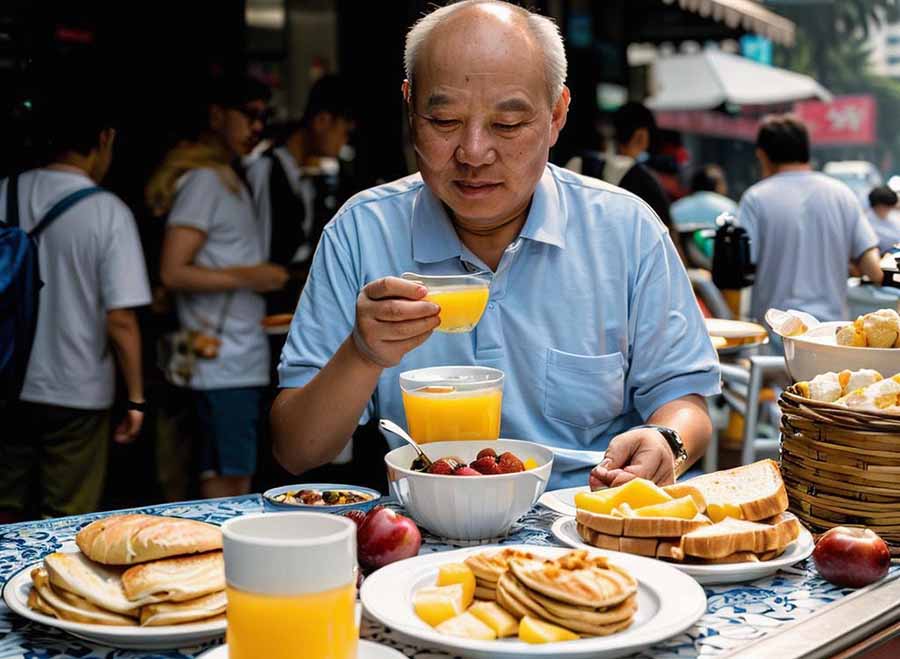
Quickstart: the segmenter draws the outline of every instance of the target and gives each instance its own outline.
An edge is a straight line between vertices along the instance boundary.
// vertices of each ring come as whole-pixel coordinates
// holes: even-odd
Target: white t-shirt
[[[247,288],[230,293],[177,293],[176,299],[179,321],[182,327],[215,335],[222,323],[221,340],[218,357],[214,359],[198,359],[190,387],[199,390],[267,385],[269,381],[269,347],[261,322],[265,314],[265,303],[263,297]],[[249,191],[242,185],[239,194],[232,192],[212,169],[202,168],[191,171],[182,177],[168,220],[169,225],[195,228],[206,234],[206,240],[194,258],[194,264],[213,269],[256,265],[265,261],[262,238]]]
[[[247,167],[247,177],[251,185],[260,229],[262,233],[265,253],[268,259],[271,253],[271,236],[272,232],[271,219],[270,174],[273,166],[272,159],[267,156],[259,156]],[[308,177],[304,177],[296,161],[287,148],[282,146],[274,149],[273,153],[279,160],[286,174],[288,182],[295,195],[303,201],[305,210],[302,222],[304,235],[309,235],[313,227],[314,215],[313,203],[315,194],[313,183]],[[306,243],[301,245],[291,261],[302,262],[310,258],[315,246]]]
[[[807,311],[822,321],[846,320],[849,316],[847,301],[848,264],[878,244],[878,239],[855,195],[846,185],[819,172],[807,171],[789,171],[770,176],[748,189],[742,197],[738,212],[739,223],[746,228],[750,237],[752,258],[757,267],[751,302],[751,316],[760,321],[769,307]]]
[[[900,212],[894,210],[890,211],[885,218],[879,218],[871,208],[867,212],[870,223],[878,237],[879,243],[879,249],[882,253],[895,251],[894,245],[900,242]]]
[[[143,253],[132,213],[124,203],[112,193],[101,192],[82,200],[58,217],[38,238],[40,274],[44,285],[40,292],[39,313],[35,338],[21,395],[21,400],[80,409],[96,410],[109,408],[114,401],[115,381],[113,350],[107,335],[106,316],[108,311],[150,304],[151,298]],[[96,185],[87,175],[39,168],[20,175],[18,183],[19,216],[21,229],[31,231],[57,201],[73,192]],[[0,208],[5,208],[7,184],[6,179],[0,185]]]

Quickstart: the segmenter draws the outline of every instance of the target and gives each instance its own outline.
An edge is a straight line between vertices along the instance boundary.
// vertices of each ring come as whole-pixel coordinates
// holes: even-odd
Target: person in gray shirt
[[[751,317],[761,321],[769,308],[796,309],[810,313],[821,321],[848,320],[847,287],[848,267],[851,262],[878,286],[884,278],[879,265],[878,239],[856,197],[846,185],[811,169],[809,136],[805,125],[793,115],[772,115],[764,119],[758,131],[756,154],[762,169],[763,180],[749,188],[741,199],[738,211],[738,223],[748,231],[751,244],[751,257],[757,268],[751,298]]]

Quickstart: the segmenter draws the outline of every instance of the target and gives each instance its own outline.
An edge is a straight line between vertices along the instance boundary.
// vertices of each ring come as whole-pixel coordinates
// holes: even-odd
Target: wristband
[[[137,411],[142,413],[145,412],[146,406],[146,401],[141,402],[137,402],[130,400],[127,401],[126,409],[130,411],[132,410]]]

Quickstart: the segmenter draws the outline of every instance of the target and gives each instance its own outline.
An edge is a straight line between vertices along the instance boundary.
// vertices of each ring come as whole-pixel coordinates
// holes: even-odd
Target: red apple
[[[421,535],[415,523],[410,519],[396,513],[390,509],[379,506],[371,510],[357,532],[358,558],[361,564],[370,568],[379,568],[396,561],[417,555],[421,544]]]
[[[366,513],[359,510],[351,510],[342,514],[352,520],[356,525],[358,530],[361,526],[366,517]]]
[[[879,536],[869,529],[838,526],[829,530],[819,538],[812,556],[819,574],[829,582],[843,587],[858,588],[877,581],[887,574],[890,564],[890,553],[886,544]]]

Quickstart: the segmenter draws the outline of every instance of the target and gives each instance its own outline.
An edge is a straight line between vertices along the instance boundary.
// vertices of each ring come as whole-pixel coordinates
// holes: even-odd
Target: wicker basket
[[[790,502],[790,508],[813,532],[821,532],[838,525],[869,527],[884,538],[894,555],[900,555],[900,415],[852,410],[832,404],[812,401],[801,396],[794,386],[782,393],[779,404],[783,413],[781,446],[782,472]]]

